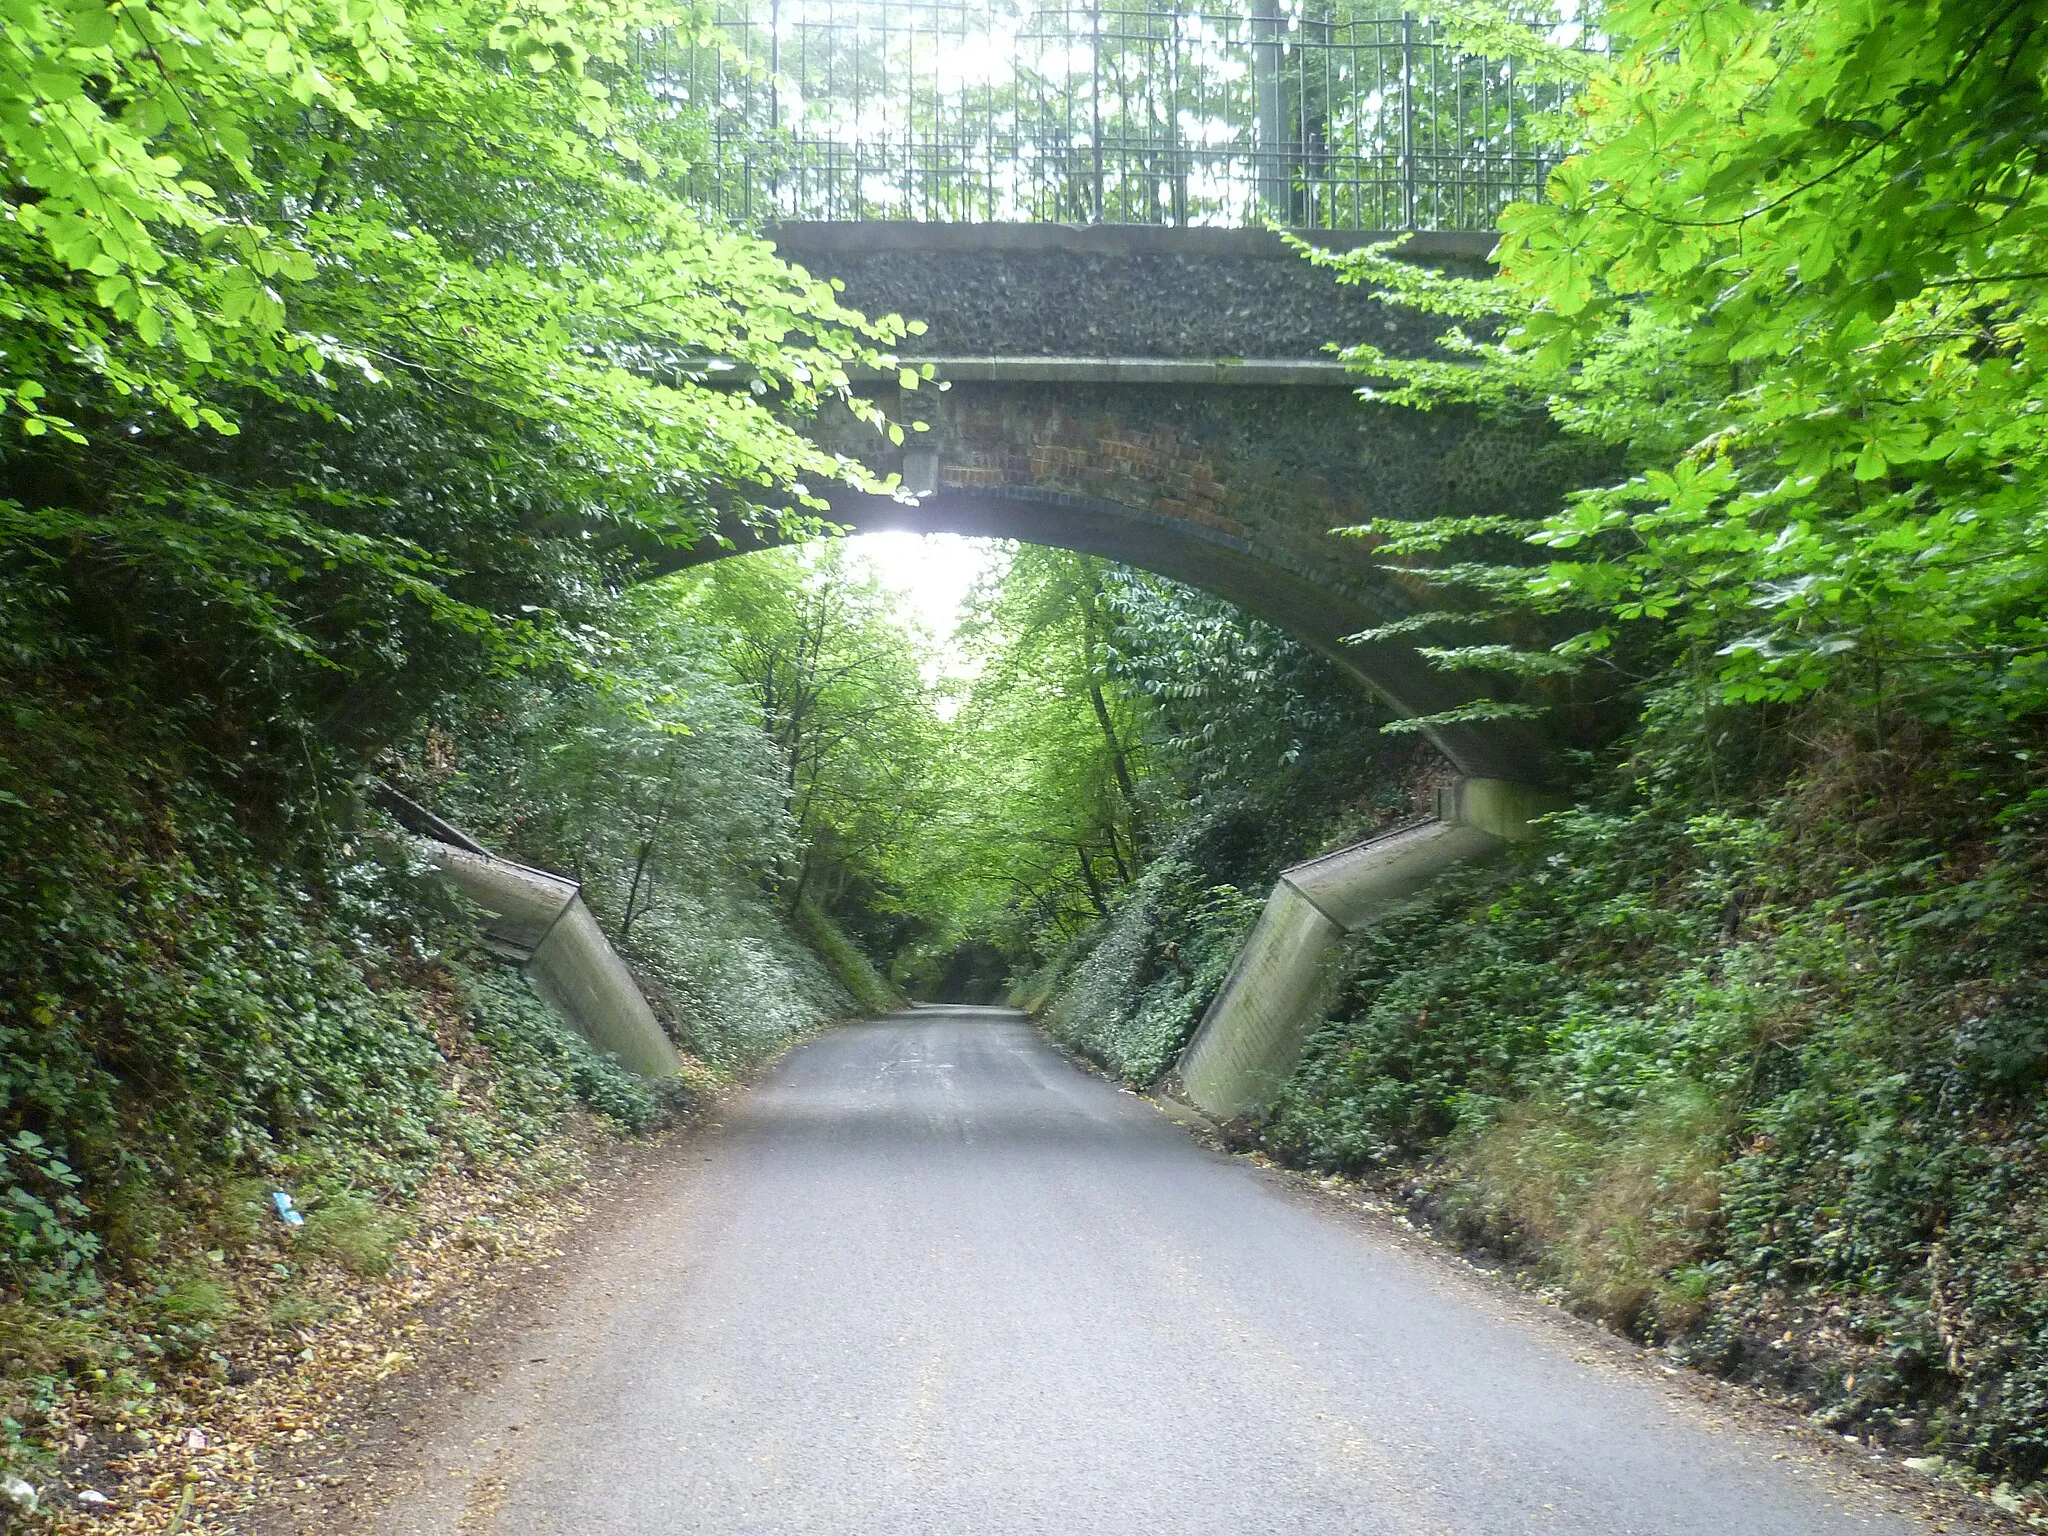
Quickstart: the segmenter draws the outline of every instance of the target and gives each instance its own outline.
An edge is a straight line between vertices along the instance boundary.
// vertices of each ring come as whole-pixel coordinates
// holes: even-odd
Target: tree
[[[783,901],[793,916],[810,900],[860,929],[895,900],[894,862],[927,811],[938,724],[920,670],[924,644],[898,612],[895,598],[836,541],[797,550],[766,552],[724,562],[678,584],[681,610],[719,635],[719,665],[751,702],[776,760],[782,799],[799,841],[794,864],[780,876]]]
[[[1217,599],[1165,580],[1065,551],[1020,545],[976,587],[960,635],[979,668],[944,736],[938,816],[922,839],[912,877],[932,917],[917,962],[942,969],[937,957],[982,945],[1021,966],[1090,941],[1193,829],[1227,816],[1319,763],[1349,784],[1378,715],[1354,685],[1280,633]]]
[[[2039,177],[2048,35],[2033,7],[2015,4],[1854,5],[1628,1],[1600,15],[1618,47],[1577,98],[1577,150],[1552,177],[1547,201],[1509,210],[1493,284],[1422,277],[1373,253],[1335,260],[1349,280],[1382,284],[1452,320],[1451,358],[1411,364],[1360,348],[1352,359],[1391,398],[1425,406],[1454,397],[1496,409],[1545,410],[1571,435],[1624,447],[1631,473],[1586,492],[1539,526],[1509,529],[1476,513],[1422,530],[1379,527],[1392,557],[1452,547],[1474,534],[1517,531],[1547,555],[1532,573],[1462,571],[1506,600],[1572,618],[1564,656],[1601,659],[1639,630],[1633,673],[1698,675],[1726,703],[1784,704],[1827,691],[1849,703],[1987,730],[2048,704],[2042,350],[2048,316],[2048,196]],[[1499,647],[1442,646],[1443,663],[1528,669],[1539,662]]]
[[[826,478],[859,473],[801,437],[798,420],[818,399],[848,395],[846,364],[902,332],[895,321],[869,324],[758,241],[706,221],[673,190],[701,143],[701,128],[643,84],[632,49],[653,15],[630,0],[595,0],[540,12],[464,3],[239,9],[202,0],[103,7],[16,0],[0,16],[0,163],[11,191],[0,229],[0,542],[12,576],[0,615],[8,646],[30,665],[107,667],[160,706],[190,699],[193,724],[259,800],[317,805],[306,781],[351,769],[443,694],[507,666],[591,661],[582,631],[649,545],[693,542],[720,518],[779,518]],[[758,391],[712,388],[702,364],[719,357],[755,371]]]
[[[1071,931],[1078,922],[1077,902],[1098,917],[1108,914],[1116,891],[1133,879],[1144,858],[1140,784],[1146,771],[1138,725],[1130,700],[1111,681],[1108,668],[1109,629],[1114,619],[1105,597],[1105,564],[1090,557],[1034,546],[1020,546],[996,579],[983,581],[961,636],[978,654],[982,667],[955,727],[975,767],[978,839],[994,839],[975,862],[1001,871],[1056,930]],[[1004,827],[1030,829],[1031,853],[1011,852],[1001,841]]]
[[[614,610],[611,642],[591,678],[563,675],[514,678],[475,696],[445,723],[463,739],[462,784],[439,784],[439,794],[502,829],[504,852],[577,879],[623,941],[655,900],[664,877],[698,893],[750,885],[796,856],[796,838],[784,801],[781,766],[756,727],[751,700],[722,674],[718,655],[723,636],[688,615],[672,591],[658,584],[636,590]]]
[[[1286,634],[1219,599],[1137,571],[1111,571],[1105,596],[1113,621],[1106,671],[1124,688],[1148,702],[1149,755],[1157,773],[1171,784],[1170,798],[1203,809],[1246,799],[1272,788],[1301,762],[1351,741],[1365,739],[1385,717],[1367,694]]]

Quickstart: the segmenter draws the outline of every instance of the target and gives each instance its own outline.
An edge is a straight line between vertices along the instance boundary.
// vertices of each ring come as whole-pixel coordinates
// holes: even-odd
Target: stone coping
[[[1361,381],[1336,359],[1283,359],[1032,356],[973,356],[969,357],[902,357],[898,366],[918,370],[931,365],[939,382],[1144,384],[1173,386],[1204,385],[1271,387],[1358,388]],[[750,384],[756,376],[751,368],[709,360],[684,371],[701,374],[704,383],[737,387]],[[848,377],[858,383],[890,382],[897,378],[897,368],[848,368]]]

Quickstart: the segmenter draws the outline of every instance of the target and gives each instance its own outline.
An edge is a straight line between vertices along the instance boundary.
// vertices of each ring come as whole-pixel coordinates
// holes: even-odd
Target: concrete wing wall
[[[1442,793],[1437,818],[1284,870],[1246,944],[1181,1057],[1177,1072],[1186,1099],[1207,1114],[1226,1121],[1265,1103],[1288,1077],[1329,1001],[1333,960],[1342,935],[1367,927],[1457,864],[1485,857],[1532,835],[1531,818],[1556,807],[1557,800],[1518,783],[1467,777]]]
[[[684,1062],[654,1016],[636,982],[584,904],[577,884],[553,874],[423,837],[418,843],[448,880],[493,916],[485,935],[514,956],[523,955],[522,969],[542,995],[589,1041],[643,1076],[665,1076],[680,1070]]]

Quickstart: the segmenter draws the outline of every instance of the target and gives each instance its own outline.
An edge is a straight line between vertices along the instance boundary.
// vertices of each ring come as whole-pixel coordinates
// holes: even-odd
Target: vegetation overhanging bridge
[[[827,410],[811,429],[825,445],[899,481],[897,495],[832,494],[828,518],[848,530],[900,528],[1010,537],[1104,556],[1209,590],[1296,634],[1413,718],[1455,714],[1475,693],[1403,641],[1353,639],[1447,604],[1419,575],[1375,560],[1367,543],[1332,532],[1382,518],[1548,512],[1570,486],[1574,468],[1543,433],[1448,409],[1421,413],[1358,399],[1330,344],[1367,340],[1395,356],[1434,348],[1435,325],[1375,292],[1341,286],[1294,254],[1272,226],[1302,228],[1328,246],[1406,235],[1406,258],[1480,272],[1502,204],[1537,193],[1548,166],[1527,138],[1528,119],[1558,104],[1516,77],[1513,63],[1470,58],[1409,17],[1335,13],[1336,0],[1219,0],[1200,12],[1173,0],[1069,8],[1036,0],[735,0],[718,18],[725,37],[650,46],[648,68],[711,129],[697,197],[771,233],[786,257],[841,283],[855,308],[919,318],[936,389],[902,390],[899,374],[867,382],[890,418],[921,427],[894,446],[869,423]],[[1290,1069],[1317,1015],[1326,949],[1446,868],[1526,835],[1556,775],[1558,732],[1500,720],[1432,723],[1429,735],[1460,772],[1430,822],[1286,871],[1176,1069],[1189,1101],[1223,1119],[1263,1100]],[[753,524],[735,524],[722,539],[656,555],[655,568],[677,568],[760,546]]]
[[[848,414],[825,417],[812,429],[833,447],[903,481],[898,497],[833,494],[828,519],[853,531],[894,528],[1013,538],[1104,556],[1208,590],[1291,632],[1409,715],[1438,715],[1472,699],[1470,679],[1430,667],[1409,644],[1348,639],[1445,601],[1422,581],[1374,559],[1368,542],[1331,533],[1378,516],[1431,516],[1459,510],[1545,511],[1566,488],[1545,444],[1460,411],[1413,412],[1355,399],[1355,381],[1320,345],[1333,332],[1372,337],[1391,350],[1429,346],[1428,323],[1361,290],[1340,289],[1265,231],[882,224],[786,227],[776,233],[786,253],[813,270],[840,277],[856,307],[925,318],[924,346],[944,389],[899,390],[892,376],[867,386],[893,418],[927,425],[897,448]],[[1539,783],[1550,777],[1547,741],[1525,725],[1492,722],[1434,728],[1436,743],[1463,773]],[[1488,237],[1435,235],[1424,249],[1438,260],[1477,261]],[[738,527],[724,546],[703,545],[675,559],[684,565],[759,545]]]
[[[1547,438],[1456,410],[1417,412],[1356,398],[1347,371],[1321,348],[1327,338],[1370,337],[1391,353],[1433,345],[1433,325],[1372,293],[1336,285],[1265,230],[889,223],[784,225],[775,233],[788,256],[841,280],[856,307],[925,318],[928,360],[949,388],[898,392],[892,377],[873,391],[892,418],[926,423],[899,448],[847,412],[816,425],[830,446],[902,477],[902,495],[832,495],[829,518],[851,530],[894,528],[1002,536],[1105,556],[1209,590],[1298,635],[1410,716],[1442,715],[1473,698],[1465,677],[1433,668],[1410,644],[1347,638],[1444,604],[1443,594],[1334,530],[1380,516],[1546,512],[1570,485],[1570,464]],[[1453,865],[1525,835],[1556,772],[1556,734],[1514,719],[1433,725],[1429,735],[1462,775],[1434,821],[1395,840],[1348,849],[1282,879],[1176,1070],[1181,1091],[1201,1110],[1225,1120],[1264,1100],[1292,1067],[1319,1012],[1324,954],[1341,938]],[[1437,233],[1413,241],[1415,257],[1450,264],[1483,263],[1490,235]],[[759,545],[738,527],[723,546],[706,542],[673,558],[684,565]]]
[[[1569,486],[1544,441],[1449,410],[1425,414],[1359,401],[1328,344],[1367,339],[1396,353],[1432,347],[1431,324],[1369,292],[1340,288],[1264,226],[1290,225],[1338,247],[1405,232],[1410,259],[1481,271],[1500,207],[1538,192],[1549,163],[1533,125],[1559,104],[1554,86],[1522,78],[1514,61],[1473,57],[1414,17],[1339,10],[1328,0],[1126,0],[1082,6],[1013,0],[734,0],[718,12],[719,40],[652,44],[647,67],[711,126],[697,195],[735,217],[764,225],[790,259],[843,282],[854,307],[926,320],[921,348],[946,390],[875,391],[894,418],[928,425],[897,450],[848,417],[816,425],[829,444],[903,480],[899,497],[834,496],[830,519],[851,529],[906,528],[1019,538],[1105,556],[1213,591],[1294,633],[1410,716],[1437,716],[1473,698],[1471,681],[1430,667],[1411,645],[1346,638],[1445,603],[1443,596],[1330,530],[1382,517],[1544,512]],[[1432,729],[1437,744],[1465,774],[1537,784],[1552,777],[1550,741],[1526,725],[1499,721]],[[739,529],[729,544],[684,556],[686,563],[754,545]]]

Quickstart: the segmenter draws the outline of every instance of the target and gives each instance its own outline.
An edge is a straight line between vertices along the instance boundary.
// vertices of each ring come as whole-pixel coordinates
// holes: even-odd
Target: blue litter
[[[303,1225],[304,1217],[294,1206],[292,1198],[287,1192],[280,1190],[272,1191],[272,1200],[280,1219],[290,1226]]]

